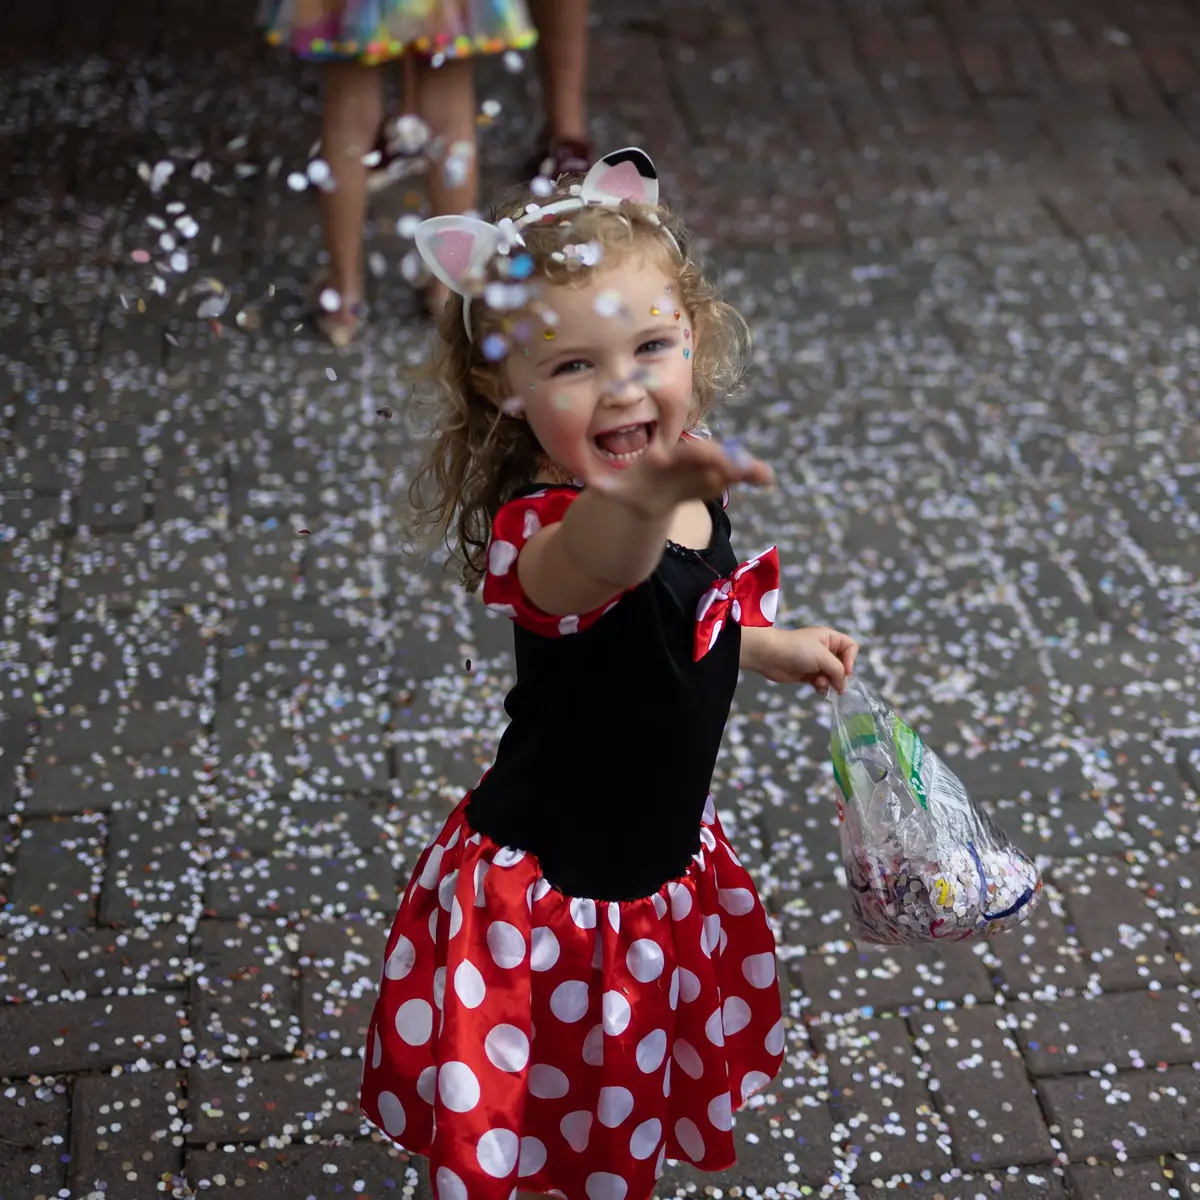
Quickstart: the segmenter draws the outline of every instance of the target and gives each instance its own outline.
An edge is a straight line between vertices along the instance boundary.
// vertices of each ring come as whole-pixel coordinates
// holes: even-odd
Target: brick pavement
[[[720,806],[778,921],[790,1026],[787,1064],[765,1101],[738,1120],[739,1166],[714,1181],[671,1166],[660,1192],[739,1196],[1145,1197],[1200,1195],[1196,991],[1200,800],[1200,395],[1197,387],[1200,116],[1195,5],[1072,0],[608,1],[595,22],[598,144],[647,144],[663,172],[663,190],[700,228],[759,337],[752,387],[721,418],[779,467],[779,493],[737,498],[739,542],[778,541],[787,558],[787,620],[831,619],[859,632],[889,693],[1046,868],[1049,899],[1028,931],[982,949],[861,952],[848,940],[820,705],[748,680],[740,693],[715,782]],[[506,632],[436,573],[406,570],[387,511],[387,478],[411,462],[407,391],[394,370],[421,342],[394,224],[417,201],[389,193],[372,228],[376,322],[361,349],[336,357],[309,339],[299,314],[317,240],[312,203],[282,181],[305,161],[316,129],[312,79],[259,51],[242,2],[66,1],[0,17],[0,362],[5,398],[0,473],[0,810],[3,814],[0,1198],[231,1195],[243,1185],[277,1197],[427,1193],[421,1172],[371,1140],[354,1113],[357,1062],[387,919],[412,857],[492,752],[511,666]],[[481,90],[505,106],[483,145],[489,180],[500,181],[533,140],[527,78],[490,63]],[[178,297],[205,275],[231,289],[218,329]],[[168,263],[164,295],[130,256],[142,248]],[[191,259],[176,273],[160,240],[170,223]],[[156,195],[136,167],[167,161],[177,169]]]

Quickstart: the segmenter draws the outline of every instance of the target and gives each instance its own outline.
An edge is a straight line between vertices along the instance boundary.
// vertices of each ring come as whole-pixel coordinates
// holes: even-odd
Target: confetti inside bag
[[[1026,921],[1043,887],[1036,867],[968,796],[960,781],[871,688],[854,678],[841,696],[834,694],[831,747],[835,776],[845,801],[838,804],[844,863],[858,932],[864,940],[887,944],[987,938]]]

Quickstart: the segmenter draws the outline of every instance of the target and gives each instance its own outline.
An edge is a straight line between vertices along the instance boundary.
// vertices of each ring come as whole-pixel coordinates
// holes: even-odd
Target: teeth
[[[596,448],[606,457],[613,461],[625,462],[634,460],[641,457],[645,453],[645,449],[620,455],[614,454],[600,447]]]

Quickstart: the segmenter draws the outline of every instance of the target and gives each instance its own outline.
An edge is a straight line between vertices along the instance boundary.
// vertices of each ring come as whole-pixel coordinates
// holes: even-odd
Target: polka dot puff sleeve
[[[583,631],[595,623],[616,605],[621,596],[588,613],[562,616],[546,613],[535,605],[524,592],[518,579],[517,562],[521,549],[541,528],[561,522],[567,510],[580,493],[572,488],[548,488],[510,501],[501,507],[494,520],[482,593],[484,602],[491,610],[511,618],[522,628],[545,637],[560,637]]]

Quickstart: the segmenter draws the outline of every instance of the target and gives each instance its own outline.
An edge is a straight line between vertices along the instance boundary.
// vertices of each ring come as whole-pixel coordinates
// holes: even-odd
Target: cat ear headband
[[[480,279],[486,264],[497,254],[508,254],[511,249],[524,244],[519,232],[526,226],[588,207],[616,208],[625,200],[652,207],[658,202],[658,175],[649,156],[638,148],[625,148],[604,156],[590,168],[581,185],[571,189],[578,194],[542,206],[530,203],[525,214],[515,220],[506,217],[496,225],[478,219],[457,215],[439,216],[425,220],[416,228],[415,247],[432,274],[453,292],[463,297],[463,320],[468,339],[473,342],[470,308],[471,282]],[[678,244],[668,230],[663,230],[679,250]]]

